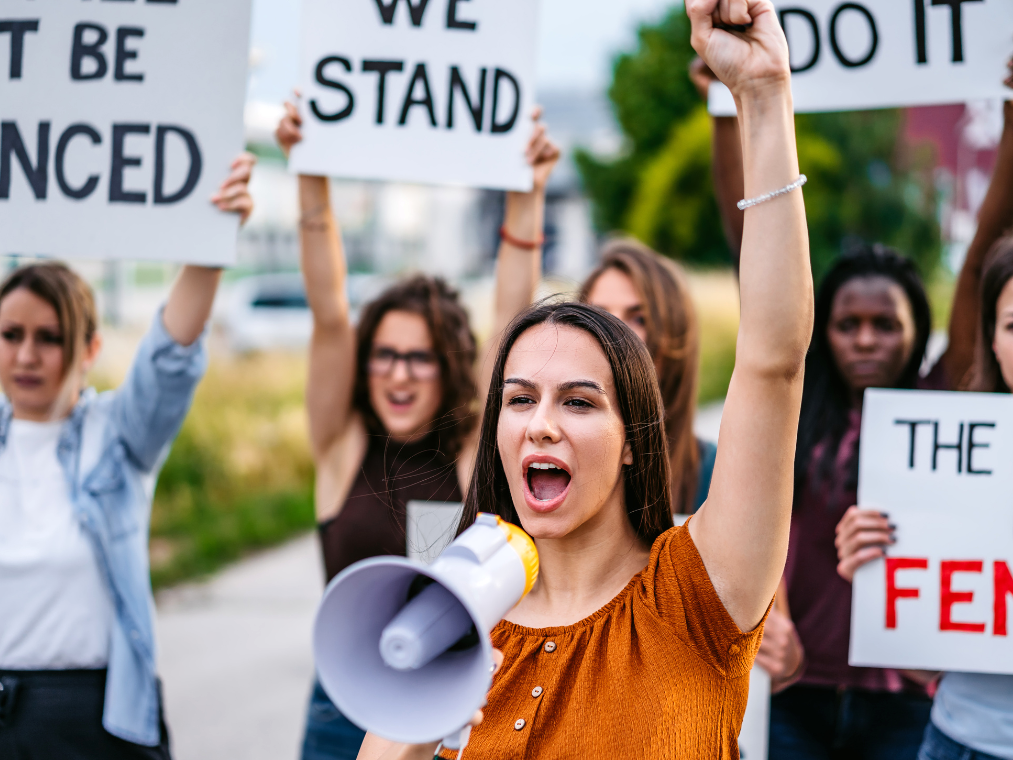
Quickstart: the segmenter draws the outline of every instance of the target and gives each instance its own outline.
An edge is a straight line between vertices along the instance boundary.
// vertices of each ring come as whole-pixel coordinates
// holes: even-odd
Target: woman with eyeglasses
[[[457,293],[440,278],[419,274],[398,283],[364,308],[357,326],[352,323],[346,289],[347,267],[337,222],[331,210],[327,177],[300,176],[302,268],[314,320],[307,394],[311,443],[317,473],[315,504],[328,582],[353,562],[377,555],[406,555],[406,506],[409,501],[461,502],[469,480],[477,449],[477,421],[489,383],[484,361],[481,382],[476,376],[477,346]],[[516,314],[532,301],[541,266],[541,245],[546,184],[560,154],[535,114],[535,128],[525,156],[534,169],[534,187],[530,193],[508,193],[497,267],[494,336],[498,336]],[[355,759],[365,733],[340,714],[317,683],[311,697],[302,760]],[[295,107],[286,103],[287,113],[276,133],[284,152],[301,140],[301,120]]]

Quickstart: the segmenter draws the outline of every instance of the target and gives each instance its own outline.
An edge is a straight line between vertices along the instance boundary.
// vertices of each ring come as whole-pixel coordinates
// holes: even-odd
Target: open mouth
[[[526,476],[529,492],[538,502],[551,502],[560,498],[567,491],[572,477],[567,471],[556,465],[548,462],[532,462],[528,467]]]
[[[411,407],[415,400],[415,394],[403,392],[392,392],[387,394],[387,401],[394,410],[399,411],[405,411]]]

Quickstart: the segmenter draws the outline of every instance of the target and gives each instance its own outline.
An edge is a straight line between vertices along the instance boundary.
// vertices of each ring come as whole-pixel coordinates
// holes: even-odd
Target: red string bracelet
[[[503,241],[519,249],[533,251],[541,248],[544,243],[544,235],[539,237],[536,241],[527,241],[519,239],[513,236],[507,231],[504,225],[500,230],[500,236]]]

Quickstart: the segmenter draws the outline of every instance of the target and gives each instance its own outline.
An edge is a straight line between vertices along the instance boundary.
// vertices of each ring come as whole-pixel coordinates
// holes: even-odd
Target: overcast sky
[[[643,21],[658,19],[669,7],[682,3],[677,0],[542,0],[542,14],[540,31],[539,86],[546,89],[585,89],[602,88],[608,85],[612,56],[633,44],[636,26]],[[257,64],[250,86],[250,99],[277,102],[285,98],[297,78],[298,40],[298,2],[294,0],[254,0],[252,44],[257,54]]]

